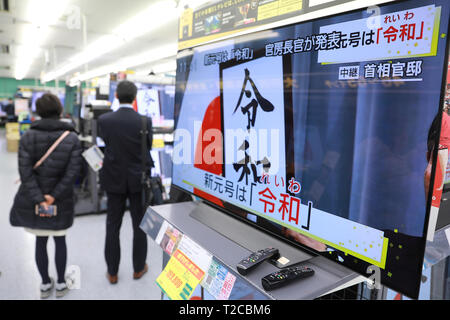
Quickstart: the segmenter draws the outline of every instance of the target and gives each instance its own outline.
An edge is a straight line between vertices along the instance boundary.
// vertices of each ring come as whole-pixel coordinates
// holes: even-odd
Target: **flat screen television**
[[[139,114],[150,117],[154,120],[158,120],[161,116],[161,107],[160,96],[158,88],[150,84],[136,83],[136,85],[138,88],[135,105],[134,106]],[[118,83],[112,81],[110,89],[115,91],[110,91],[110,100],[112,103],[112,110],[116,112],[120,105],[118,99],[114,95],[117,88]]]
[[[431,202],[431,190],[427,192],[424,185],[424,173],[427,167],[427,135],[434,118],[440,114],[447,67],[449,10],[450,2],[446,0],[409,0],[381,5],[378,17],[363,9],[294,24],[219,41],[178,52],[175,103],[175,137],[173,155],[173,184],[236,217],[246,216],[245,221],[304,249],[312,250],[368,277],[368,266],[376,266],[381,271],[381,283],[412,298],[418,298]],[[432,178],[435,172],[437,148],[432,157]]]
[[[49,93],[45,91],[35,91],[32,93],[31,102],[31,108],[32,112],[36,112],[36,101],[40,98],[46,93]],[[61,93],[60,93],[57,95],[60,100],[62,105],[64,106],[65,100],[65,94]]]
[[[143,87],[138,90],[136,99],[137,105],[137,109],[139,114],[144,115],[153,119],[159,119],[161,115],[160,106],[159,93],[157,89]]]

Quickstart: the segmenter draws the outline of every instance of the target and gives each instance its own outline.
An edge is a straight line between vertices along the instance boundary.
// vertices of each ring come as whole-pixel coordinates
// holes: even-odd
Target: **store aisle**
[[[81,288],[77,290],[71,290],[64,299],[160,299],[161,295],[160,290],[154,281],[161,271],[162,259],[162,251],[150,238],[148,242],[149,246],[147,262],[149,266],[149,272],[140,280],[136,281],[132,279],[132,230],[130,216],[126,214],[122,225],[121,240],[122,254],[118,284],[113,286],[109,284],[106,278],[106,266],[103,253],[105,229],[105,215],[94,215],[77,217],[73,226],[69,231],[67,236],[68,256],[68,266],[75,266],[79,267],[81,277]],[[34,259],[35,238],[20,228],[12,228],[9,222],[9,211],[12,205],[14,196],[18,187],[15,182],[19,177],[17,169],[17,153],[7,153],[6,148],[5,130],[1,129],[0,134],[0,274],[0,300],[11,299],[39,299],[39,291],[40,279]],[[52,277],[56,277],[56,271],[54,265],[54,242],[50,239],[48,247],[50,268],[49,272]],[[53,294],[52,299],[56,299]]]

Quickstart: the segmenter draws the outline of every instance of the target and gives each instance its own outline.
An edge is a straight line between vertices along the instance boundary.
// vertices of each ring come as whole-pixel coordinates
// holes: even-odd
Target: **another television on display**
[[[144,115],[156,120],[161,117],[161,111],[159,93],[158,88],[153,88],[153,85],[149,84],[136,83],[138,90],[136,100],[136,102],[134,106],[139,114]],[[114,94],[117,88],[117,82],[112,82],[110,88],[114,93],[110,95],[110,100],[112,103],[112,110],[116,112],[119,108],[120,104],[118,100]]]
[[[404,0],[379,6],[379,16],[366,8],[219,41],[178,52],[175,102],[175,137],[173,153],[173,184],[227,213],[283,239],[300,248],[329,258],[367,277],[368,266],[373,266],[381,271],[381,284],[413,298],[418,298],[433,189],[425,186],[424,173],[427,168],[427,135],[435,116],[440,122],[447,65],[449,14],[450,2],[446,0]],[[431,184],[436,170],[437,149],[433,150]]]
[[[31,110],[32,112],[36,112],[36,101],[40,98],[46,93],[49,93],[45,91],[35,91],[32,93],[31,102]],[[57,95],[60,100],[62,105],[64,106],[65,100],[65,94],[61,93],[57,94]]]
[[[157,89],[151,88],[145,88],[145,87],[138,90],[136,99],[137,105],[137,110],[139,114],[144,115],[153,119],[159,119],[161,114],[160,110],[160,106],[159,93]]]

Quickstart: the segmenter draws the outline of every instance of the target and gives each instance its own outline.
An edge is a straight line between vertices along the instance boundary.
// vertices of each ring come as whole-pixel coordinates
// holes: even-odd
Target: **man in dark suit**
[[[116,92],[121,107],[115,112],[102,115],[98,120],[98,129],[99,135],[105,142],[105,155],[103,167],[100,173],[100,182],[102,187],[107,193],[107,210],[105,256],[108,269],[107,277],[111,284],[117,283],[120,258],[120,229],[126,206],[126,200],[129,199],[130,209],[133,227],[133,255],[134,279],[139,279],[149,270],[146,263],[147,249],[147,241],[146,234],[138,227],[144,215],[144,209],[142,205],[142,117],[134,110],[132,105],[137,96],[137,88],[132,82],[124,81],[119,83]],[[147,122],[148,136],[147,134],[146,170],[149,174],[153,163],[150,154],[152,143],[152,120],[148,117]]]
[[[8,102],[4,108],[4,111],[7,115],[8,120],[13,121],[15,117],[15,108],[13,100],[9,98],[8,101]]]

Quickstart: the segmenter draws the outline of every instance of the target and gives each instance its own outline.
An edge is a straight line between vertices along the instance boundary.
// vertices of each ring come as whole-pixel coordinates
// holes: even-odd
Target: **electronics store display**
[[[380,270],[382,284],[412,298],[418,298],[428,224],[431,212],[432,188],[424,188],[424,173],[428,165],[426,157],[428,130],[442,106],[442,91],[448,52],[449,1],[443,0],[407,0],[379,5],[379,25],[374,26],[372,15],[363,9],[290,25],[215,42],[179,52],[176,85],[175,105],[176,125],[173,154],[173,184],[229,214],[286,241],[299,248],[319,254],[366,276],[368,267],[373,266]],[[432,172],[436,172],[436,154],[432,163]]]
[[[347,268],[319,255],[306,258],[302,263],[297,265],[307,266],[314,270],[314,277],[270,292],[264,290],[261,281],[267,275],[280,270],[273,262],[260,264],[245,276],[241,275],[236,267],[243,257],[247,257],[258,250],[258,246],[277,248],[282,256],[286,256],[286,252],[293,251],[298,251],[289,244],[272,236],[263,230],[244,223],[201,201],[192,201],[188,202],[173,203],[157,206],[149,207],[141,223],[141,227],[147,235],[158,243],[158,236],[167,229],[163,225],[170,225],[177,229],[179,233],[185,236],[212,255],[214,260],[220,263],[221,268],[216,270],[222,281],[229,278],[226,271],[236,277],[234,286],[230,296],[230,300],[242,299],[249,300],[262,300],[266,299],[285,300],[306,300],[315,299],[338,288],[345,288],[364,281],[358,274]],[[211,270],[206,273],[202,287],[208,291],[211,287]],[[198,265],[203,263],[203,254],[192,258],[192,262]],[[243,234],[242,241],[236,242],[236,237],[231,236],[239,232]],[[218,224],[210,224],[211,220]],[[170,236],[173,241],[177,239]]]
[[[285,269],[280,270],[270,274],[264,277],[261,281],[263,288],[267,291],[273,290],[284,286],[297,281],[303,279],[310,277],[314,275],[314,270],[308,267],[302,267],[292,267]]]
[[[239,263],[236,267],[239,273],[243,275],[245,275],[255,268],[263,262],[268,260],[271,259],[275,259],[279,256],[279,252],[278,249],[272,248],[267,248],[263,250],[261,250],[252,254],[248,257],[239,262]]]

